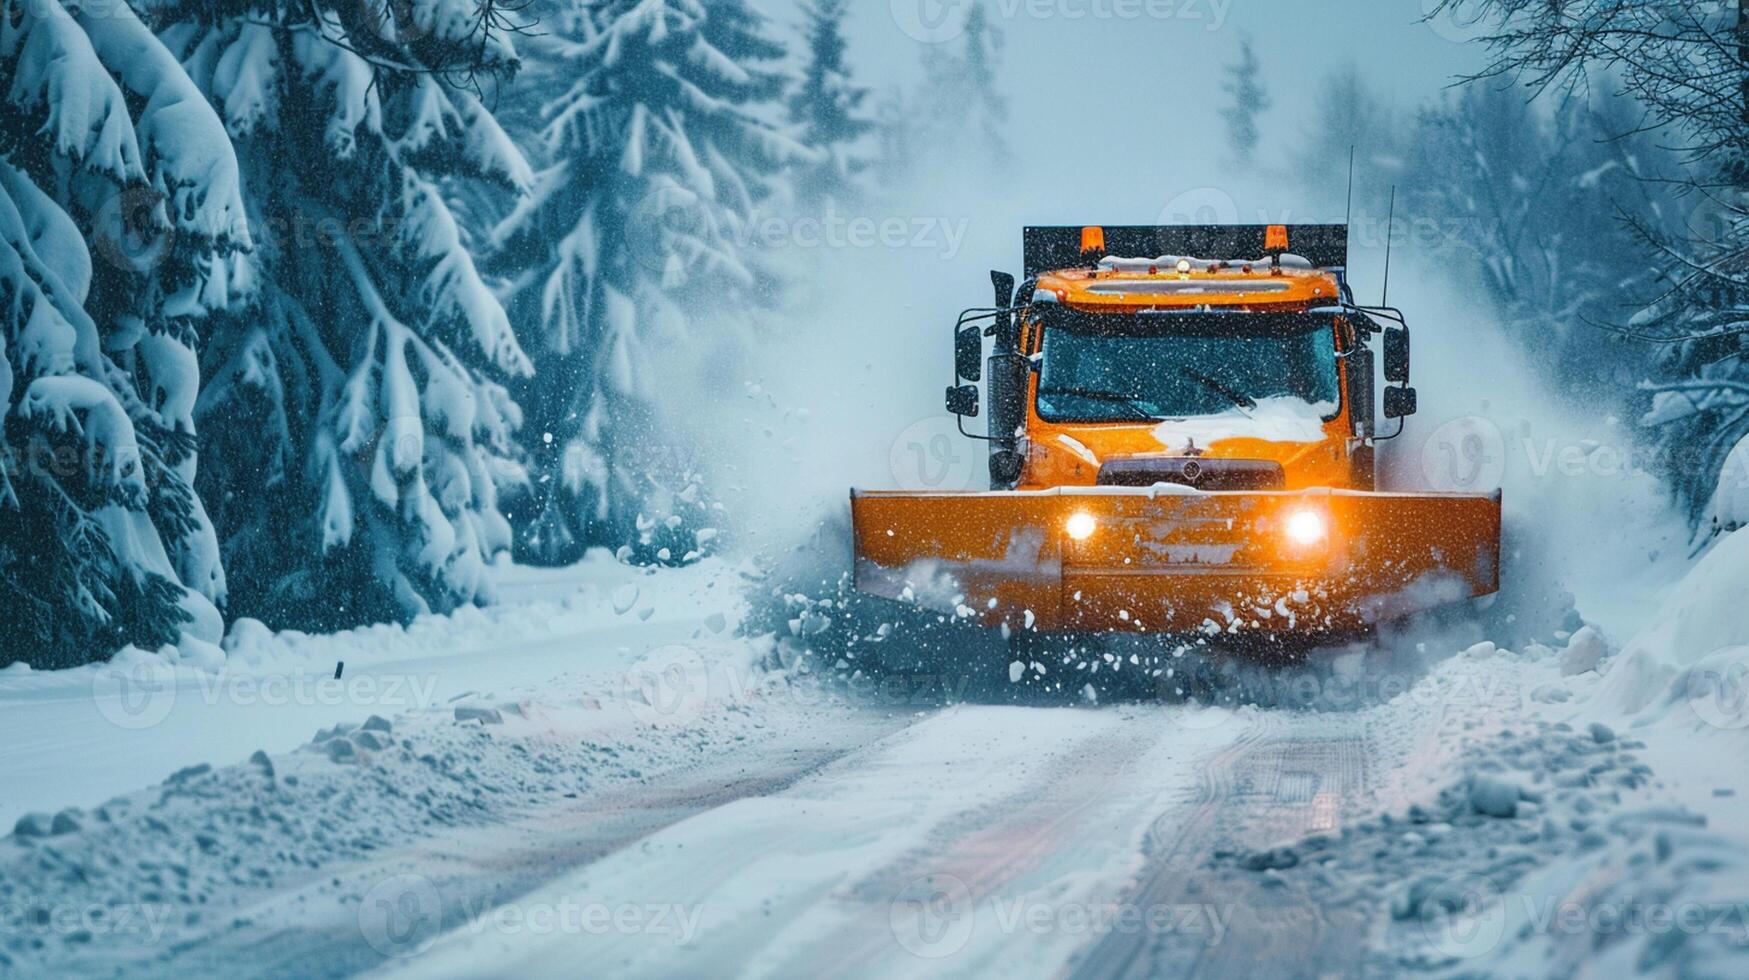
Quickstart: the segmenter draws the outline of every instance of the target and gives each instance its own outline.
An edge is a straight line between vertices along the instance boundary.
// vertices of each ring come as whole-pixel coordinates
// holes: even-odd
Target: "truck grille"
[[[1100,486],[1146,487],[1162,483],[1181,485],[1207,491],[1246,491],[1277,490],[1285,487],[1285,472],[1279,463],[1263,460],[1214,459],[1195,456],[1114,459],[1101,466],[1097,481]]]

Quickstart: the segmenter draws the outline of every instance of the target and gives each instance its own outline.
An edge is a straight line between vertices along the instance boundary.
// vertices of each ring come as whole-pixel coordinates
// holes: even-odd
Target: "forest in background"
[[[794,24],[769,21],[742,0],[608,0],[522,5],[485,0],[392,0],[284,5],[242,0],[0,0],[0,73],[7,109],[0,132],[0,607],[11,615],[0,658],[48,668],[104,658],[120,647],[219,641],[229,618],[315,632],[491,601],[486,567],[501,556],[560,565],[602,546],[637,564],[687,564],[719,547],[733,527],[685,436],[662,413],[661,353],[681,344],[735,347],[784,296],[787,273],[751,244],[759,215],[817,214],[839,203],[895,200],[955,143],[979,147],[951,164],[1000,170],[1015,150],[1000,29],[976,4],[954,44],[923,46],[911,86],[877,93],[859,83],[842,31],[848,0],[804,3]],[[1631,59],[1600,42],[1568,53],[1530,2],[1471,0],[1500,23],[1494,69],[1402,119],[1351,65],[1322,81],[1315,128],[1278,135],[1258,126],[1271,98],[1250,42],[1238,44],[1223,92],[1234,162],[1264,170],[1292,151],[1295,178],[1323,194],[1345,181],[1349,147],[1361,148],[1366,182],[1401,189],[1406,235],[1427,219],[1455,274],[1481,284],[1559,394],[1613,404],[1641,422],[1701,540],[1744,519],[1714,491],[1749,423],[1749,381],[1740,377],[1741,154],[1749,112],[1740,50],[1717,41],[1749,35],[1737,9],[1618,24],[1612,4],[1589,3],[1598,35],[1648,39]],[[1724,92],[1663,90],[1659,58],[1714,58]]]

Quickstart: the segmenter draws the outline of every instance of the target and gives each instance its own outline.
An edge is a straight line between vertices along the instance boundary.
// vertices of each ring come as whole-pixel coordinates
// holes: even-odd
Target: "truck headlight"
[[[1314,510],[1302,509],[1291,513],[1288,517],[1285,526],[1286,535],[1291,542],[1302,547],[1309,547],[1322,543],[1328,537],[1328,527],[1324,516]]]
[[[1077,512],[1068,519],[1065,528],[1067,534],[1073,541],[1083,541],[1089,538],[1097,528],[1097,522],[1093,515],[1086,512]]]

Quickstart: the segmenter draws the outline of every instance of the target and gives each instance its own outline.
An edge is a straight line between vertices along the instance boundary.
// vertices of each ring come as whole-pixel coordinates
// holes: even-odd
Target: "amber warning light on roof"
[[[1266,234],[1265,251],[1271,253],[1279,253],[1289,251],[1289,242],[1288,227],[1284,225],[1271,225],[1267,227]]]
[[[1082,229],[1081,236],[1081,251],[1084,257],[1088,256],[1099,257],[1104,255],[1106,246],[1104,228],[1096,226],[1087,226]]]

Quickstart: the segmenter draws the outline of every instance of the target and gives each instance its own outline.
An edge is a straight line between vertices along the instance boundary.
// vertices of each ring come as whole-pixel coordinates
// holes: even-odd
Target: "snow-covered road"
[[[1288,889],[1239,860],[1210,862],[1214,856],[1262,854],[1314,834],[1335,835],[1382,811],[1400,810],[1466,746],[1497,732],[1525,695],[1517,668],[1477,660],[1428,681],[1431,696],[1347,712],[1286,712],[1157,704],[1078,708],[961,705],[936,710],[782,788],[700,812],[481,916],[397,952],[391,976],[465,977],[494,972],[561,977],[585,961],[615,975],[660,977],[715,972],[755,976],[839,975],[1226,976],[1250,974],[1321,976],[1363,967],[1374,907],[1361,900],[1330,910],[1316,894]],[[635,928],[588,928],[590,910],[625,912]]]
[[[651,576],[607,563],[559,576],[522,576],[520,604],[440,622],[329,637],[248,637],[232,651],[231,685],[347,657],[348,676],[436,678],[417,703],[268,701],[223,695],[185,664],[160,724],[84,731],[53,693],[99,682],[101,671],[0,677],[8,731],[39,739],[35,753],[4,756],[8,796],[33,811],[0,846],[0,969],[9,975],[239,976],[726,975],[1304,976],[1393,974],[1407,967],[1542,976],[1547,961],[1589,957],[1597,933],[1564,934],[1538,905],[1614,886],[1623,905],[1676,854],[1722,878],[1669,870],[1661,895],[1671,903],[1705,879],[1721,909],[1746,881],[1737,838],[1717,835],[1745,817],[1738,775],[1681,765],[1683,737],[1731,732],[1732,717],[1688,706],[1636,735],[1593,724],[1615,677],[1669,677],[1648,653],[1602,676],[1573,662],[1605,651],[1594,635],[1561,650],[1397,639],[1265,678],[1273,707],[1159,699],[1102,704],[1033,692],[964,701],[953,678],[903,676],[864,686],[778,668],[771,639],[738,636],[740,571],[724,566]],[[1643,931],[1607,940],[1686,969],[1742,945],[1725,929],[1677,946]],[[62,726],[62,739],[26,731],[42,720]],[[965,668],[1005,680],[1001,662]]]

